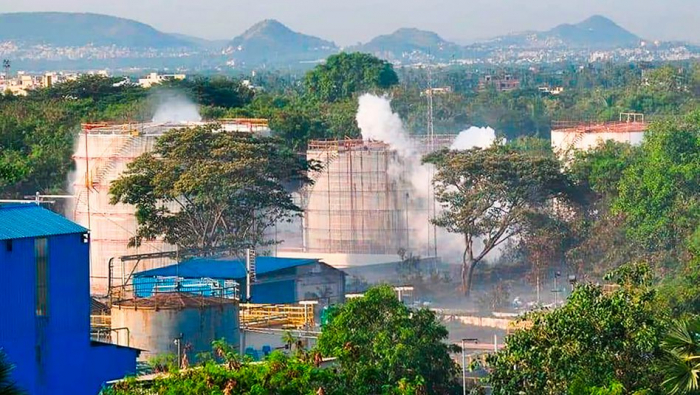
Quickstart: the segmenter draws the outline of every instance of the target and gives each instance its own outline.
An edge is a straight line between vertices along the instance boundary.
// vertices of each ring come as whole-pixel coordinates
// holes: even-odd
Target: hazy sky
[[[103,13],[137,20],[149,24],[162,31],[188,34],[211,39],[231,39],[259,20],[270,18],[278,19],[294,30],[332,40],[342,46],[366,41],[379,34],[389,33],[400,27],[414,27],[434,31],[447,39],[463,42],[522,30],[545,30],[563,22],[575,23],[593,14],[605,15],[631,31],[647,39],[678,39],[700,42],[700,0],[0,0],[0,12],[37,11],[62,11]]]

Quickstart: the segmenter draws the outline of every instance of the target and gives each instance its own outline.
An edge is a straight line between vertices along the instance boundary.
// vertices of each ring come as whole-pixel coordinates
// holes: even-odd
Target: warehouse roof
[[[0,206],[0,240],[16,239],[51,236],[87,232],[87,229],[69,220],[62,216],[34,204],[21,204],[19,205],[10,205]]]
[[[196,258],[184,261],[178,264],[168,266],[161,268],[135,273],[134,276],[140,277],[149,276],[175,276],[188,278],[203,277],[217,279],[241,279],[246,277],[245,264],[244,260],[234,257],[224,257],[222,258]],[[256,259],[256,274],[260,275],[284,269],[308,265],[319,262],[319,259],[303,259],[271,257],[264,257],[258,256]]]

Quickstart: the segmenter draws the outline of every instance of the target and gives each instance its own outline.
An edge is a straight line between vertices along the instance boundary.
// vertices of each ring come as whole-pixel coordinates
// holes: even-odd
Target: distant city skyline
[[[0,11],[7,12],[51,11],[100,13],[131,19],[148,24],[163,32],[185,34],[208,39],[228,40],[240,34],[256,22],[265,19],[276,19],[296,31],[334,41],[342,47],[368,41],[377,35],[390,33],[401,27],[413,27],[436,32],[445,39],[463,44],[510,33],[531,30],[546,30],[562,23],[576,23],[595,14],[606,16],[633,33],[650,40],[678,40],[700,43],[700,1],[695,0],[434,0],[259,0],[65,0],[0,0]]]

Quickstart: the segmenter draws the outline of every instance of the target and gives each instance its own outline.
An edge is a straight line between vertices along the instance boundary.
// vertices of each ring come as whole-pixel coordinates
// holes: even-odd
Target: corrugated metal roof
[[[168,266],[161,268],[135,273],[134,276],[176,276],[188,278],[203,277],[217,279],[241,279],[246,277],[245,265],[244,260],[232,257],[226,258],[196,258],[184,261],[178,264]],[[308,259],[265,257],[258,256],[256,259],[256,273],[260,275],[274,271],[316,263],[319,259]]]
[[[87,232],[87,229],[55,213],[34,204],[21,204],[19,205],[12,205],[0,206],[0,240],[17,239],[35,237],[42,237]]]

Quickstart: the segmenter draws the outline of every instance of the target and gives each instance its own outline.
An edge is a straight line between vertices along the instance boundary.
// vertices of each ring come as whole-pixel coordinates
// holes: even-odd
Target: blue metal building
[[[14,206],[0,206],[0,271],[3,281],[0,290],[0,347],[7,355],[10,362],[16,366],[11,375],[19,386],[31,394],[50,394],[93,395],[98,393],[103,383],[135,372],[139,350],[91,341],[90,334],[89,235],[86,229],[50,211],[32,204]]]
[[[343,302],[345,292],[345,273],[316,259],[297,259],[259,256],[256,260],[256,280],[252,285],[250,302],[262,304],[284,304],[295,303],[305,300],[318,300],[321,305]],[[152,292],[153,283],[161,282],[163,286],[172,286],[177,282],[179,286],[197,288],[204,278],[217,282],[223,287],[226,281],[235,281],[240,284],[241,300],[246,300],[246,272],[244,260],[232,257],[221,258],[197,258],[184,261],[177,264],[136,273],[134,274],[133,283],[139,297],[148,297]]]

